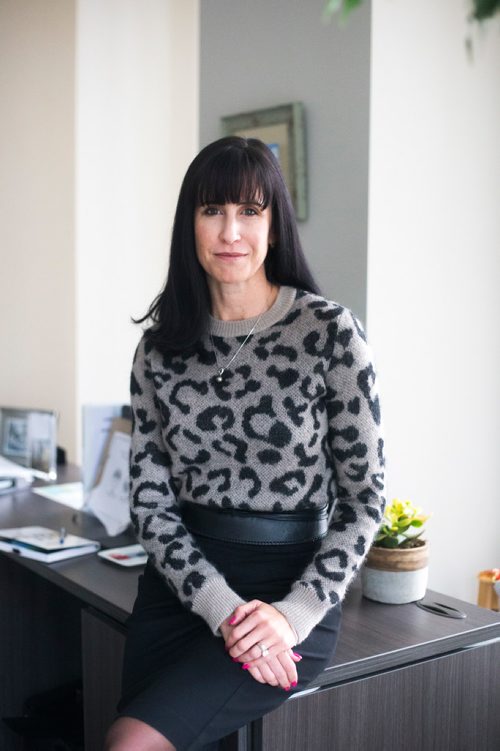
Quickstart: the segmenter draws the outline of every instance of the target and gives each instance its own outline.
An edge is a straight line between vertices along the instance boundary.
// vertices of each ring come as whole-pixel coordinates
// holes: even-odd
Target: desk
[[[467,619],[455,620],[427,613],[412,604],[396,606],[383,605],[362,599],[358,585],[354,585],[346,598],[342,630],[335,659],[307,690],[291,697],[282,707],[224,740],[224,750],[239,751],[402,751],[498,751],[500,744],[500,615],[437,593],[430,593],[435,599],[466,611]],[[98,751],[113,714],[119,688],[119,676],[127,619],[132,608],[140,570],[123,570],[105,563],[93,555],[47,565],[9,554],[0,554],[0,589],[3,604],[0,622],[1,668],[0,704],[2,717],[19,714],[25,697],[81,675],[83,679],[86,751]],[[0,527],[40,524],[99,539],[105,534],[97,520],[27,491],[0,497]],[[0,726],[1,751],[21,751],[22,745],[9,730]],[[75,470],[60,472],[59,482],[74,480]]]

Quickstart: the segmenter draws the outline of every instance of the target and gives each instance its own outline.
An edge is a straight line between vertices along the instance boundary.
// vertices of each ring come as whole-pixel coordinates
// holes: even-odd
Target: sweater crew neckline
[[[240,320],[230,321],[224,321],[209,315],[209,331],[212,335],[220,337],[235,337],[247,335],[258,320],[256,327],[255,325],[254,333],[261,332],[280,321],[290,310],[295,300],[296,294],[296,288],[282,285],[272,306],[263,314],[259,321],[259,316]]]

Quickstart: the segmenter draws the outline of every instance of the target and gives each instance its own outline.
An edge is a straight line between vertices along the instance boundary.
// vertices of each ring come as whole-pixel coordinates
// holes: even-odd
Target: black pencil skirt
[[[139,719],[153,727],[173,743],[177,751],[191,751],[216,748],[214,742],[276,708],[296,692],[304,689],[329,663],[335,650],[341,621],[340,604],[331,609],[303,642],[294,649],[304,658],[297,664],[298,686],[288,692],[281,688],[259,683],[226,653],[223,638],[214,636],[203,619],[185,608],[149,563],[139,581],[138,595],[129,621],[123,669],[122,696],[118,705],[118,715]],[[257,598],[269,603],[283,598],[289,591],[291,583],[299,577],[319,546],[320,542],[280,545],[253,545],[222,542],[199,537],[197,541],[208,559],[223,573],[230,586],[246,600]]]

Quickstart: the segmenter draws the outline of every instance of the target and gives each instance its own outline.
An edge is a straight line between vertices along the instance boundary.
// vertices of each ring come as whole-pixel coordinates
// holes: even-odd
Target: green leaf
[[[421,534],[425,523],[428,519],[430,515],[424,515],[421,509],[408,500],[402,501],[396,498],[386,506],[383,523],[379,529],[376,538],[377,547],[393,548],[402,546]]]
[[[345,0],[345,13],[347,14],[362,4],[363,0]]]
[[[323,12],[323,18],[328,19],[335,13],[342,9],[343,0],[327,0],[324,7]]]
[[[394,548],[398,547],[398,540],[399,539],[391,537],[393,538],[387,538],[384,540],[384,544],[383,546],[387,548]]]
[[[492,17],[496,14],[500,12],[500,0],[472,0],[473,9],[472,16],[474,20],[481,21]]]
[[[405,531],[411,527],[411,522],[407,522],[409,523],[401,524],[399,525],[398,529],[400,534],[403,534]]]
[[[323,10],[323,21],[329,21],[334,14],[339,13],[340,15],[341,21],[346,21],[348,17],[354,9],[362,5],[365,0],[326,0]]]

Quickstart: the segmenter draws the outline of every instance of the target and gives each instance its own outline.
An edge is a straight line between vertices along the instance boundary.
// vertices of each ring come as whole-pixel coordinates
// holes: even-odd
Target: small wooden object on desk
[[[497,611],[500,611],[498,594],[495,590],[495,584],[500,581],[500,569],[483,570],[478,574],[479,582],[478,600],[477,604],[481,607]]]

